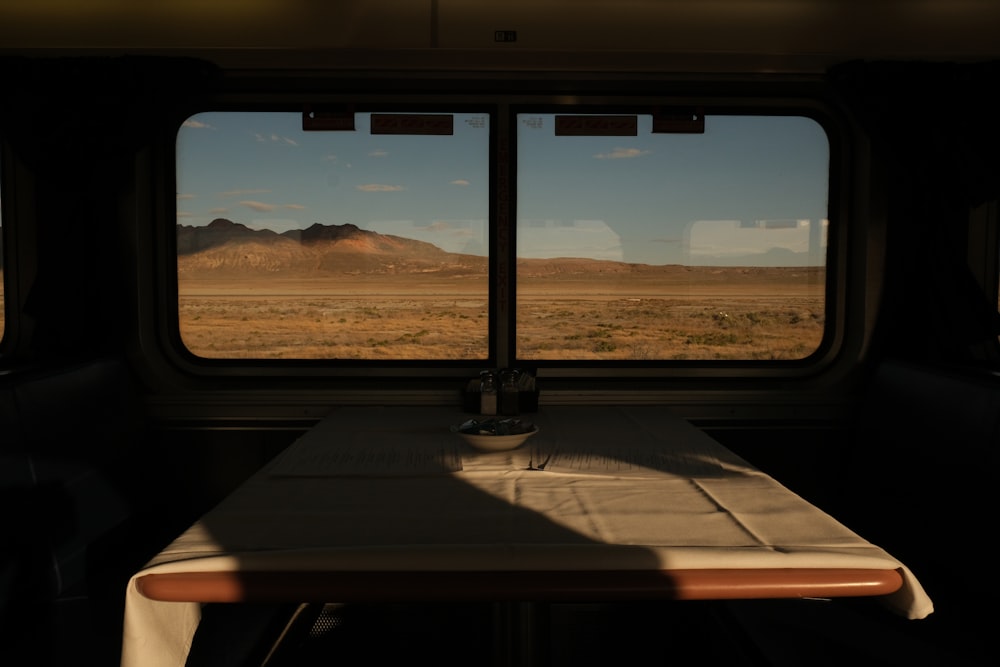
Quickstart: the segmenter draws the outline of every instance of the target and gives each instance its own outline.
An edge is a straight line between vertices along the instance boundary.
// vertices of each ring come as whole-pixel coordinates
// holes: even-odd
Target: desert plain
[[[668,267],[609,273],[589,270],[554,272],[519,269],[516,301],[498,296],[500,306],[514,308],[518,360],[572,360],[680,361],[685,360],[792,360],[808,358],[821,345],[825,324],[825,273],[821,267]],[[489,341],[489,300],[485,275],[381,274],[332,274],[314,277],[265,275],[239,278],[179,277],[179,325],[182,342],[194,355],[211,359],[444,360],[487,358]]]

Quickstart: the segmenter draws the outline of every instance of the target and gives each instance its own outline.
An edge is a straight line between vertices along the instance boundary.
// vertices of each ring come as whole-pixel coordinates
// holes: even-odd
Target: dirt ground
[[[656,360],[803,359],[816,350],[822,339],[825,321],[825,292],[822,271],[754,270],[723,269],[688,272],[683,277],[648,274],[637,276],[564,275],[537,278],[521,277],[516,305],[501,298],[500,307],[515,309],[519,360]],[[183,342],[196,355],[207,358],[318,359],[404,359],[408,360],[485,359],[488,351],[489,309],[486,279],[448,279],[410,275],[340,276],[321,279],[182,280],[179,286],[179,324]]]

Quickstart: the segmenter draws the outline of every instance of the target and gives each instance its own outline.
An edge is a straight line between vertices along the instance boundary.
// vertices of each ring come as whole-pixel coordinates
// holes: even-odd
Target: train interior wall
[[[309,419],[260,420],[164,419],[147,409],[154,394],[137,339],[136,264],[131,252],[148,221],[134,212],[136,156],[148,148],[140,120],[151,98],[158,102],[184,88],[184,82],[156,79],[157,93],[139,71],[86,63],[58,64],[58,86],[39,64],[3,63],[7,85],[0,101],[0,133],[7,142],[5,213],[15,211],[7,241],[19,249],[10,298],[19,310],[17,356],[0,374],[4,518],[2,632],[1,652],[32,651],[36,664],[115,664],[125,581],[146,559],[309,427]],[[719,605],[768,664],[824,664],[812,639],[828,647],[823,655],[880,656],[889,664],[982,664],[996,658],[994,596],[999,592],[988,549],[995,523],[1000,403],[995,361],[982,351],[997,342],[996,311],[967,273],[968,220],[998,199],[995,67],[894,64],[839,74],[858,77],[850,89],[884,159],[881,180],[886,211],[885,292],[879,296],[870,348],[858,362],[857,379],[837,398],[849,406],[848,418],[802,422],[772,405],[767,419],[702,419],[701,424],[721,442],[907,563],[924,582],[937,610],[926,621],[898,622],[861,603],[745,605]],[[129,120],[112,130],[102,120],[111,111]],[[955,107],[965,110],[961,122],[937,122]]]

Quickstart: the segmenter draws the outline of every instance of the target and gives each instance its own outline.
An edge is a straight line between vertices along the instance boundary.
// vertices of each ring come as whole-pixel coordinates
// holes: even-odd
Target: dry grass
[[[557,359],[654,360],[751,360],[802,359],[816,350],[822,338],[824,321],[821,300],[795,299],[713,299],[710,305],[677,299],[631,298],[598,303],[584,300],[562,301],[552,304],[527,303],[519,309],[519,358],[529,360]]]
[[[411,298],[367,296],[360,298],[349,296],[291,295],[254,297],[217,295],[180,298],[180,328],[183,341],[192,352],[207,358],[307,359],[452,359],[485,358],[487,354],[488,316],[486,299],[422,297],[418,294]]]
[[[669,360],[802,359],[817,350],[824,329],[824,295],[821,271],[789,281],[787,272],[755,272],[752,276],[729,272],[721,281],[718,275],[699,274],[681,283],[667,284],[652,277],[622,280],[575,275],[522,281],[517,310],[518,357],[523,360]],[[195,354],[204,358],[411,360],[486,359],[488,348],[488,301],[483,281],[422,279],[413,275],[310,280],[239,282],[183,281],[180,286],[180,329],[183,342]]]

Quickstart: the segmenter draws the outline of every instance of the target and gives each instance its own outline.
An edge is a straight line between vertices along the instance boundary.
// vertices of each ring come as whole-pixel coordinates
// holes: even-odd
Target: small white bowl
[[[458,435],[475,449],[483,451],[498,451],[513,450],[520,446],[529,438],[537,433],[539,430],[536,425],[532,430],[523,433],[508,435],[476,434],[458,432]]]

